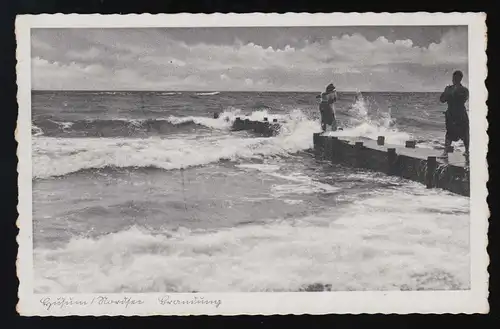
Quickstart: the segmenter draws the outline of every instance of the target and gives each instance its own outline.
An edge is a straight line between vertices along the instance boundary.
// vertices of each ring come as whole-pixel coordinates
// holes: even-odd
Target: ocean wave
[[[395,126],[396,122],[391,116],[390,112],[386,111],[382,111],[374,105],[370,104],[359,92],[357,99],[346,112],[349,118],[343,125],[343,130],[339,130],[334,132],[327,132],[323,135],[331,136],[346,137],[359,137],[377,140],[378,136],[385,136],[385,141],[389,144],[404,145],[405,142],[413,138],[412,134],[400,130]]]
[[[168,95],[166,96],[175,95],[179,95],[183,94],[180,92],[163,92],[159,94],[162,95]]]
[[[94,237],[75,237],[56,248],[37,246],[34,251],[35,289],[36,293],[213,292],[300,291],[325,290],[413,290],[466,289],[470,286],[469,269],[469,215],[463,212],[427,212],[428,208],[456,210],[468,210],[468,200],[437,191],[417,196],[399,191],[393,195],[387,193],[356,202],[341,211],[333,209],[294,220],[266,220],[264,225],[251,224],[217,230],[171,229],[150,229],[134,226],[118,232]]]
[[[84,120],[79,120],[71,122],[63,122],[45,119],[47,120],[39,120],[35,121],[36,126],[41,127],[45,136],[68,137],[114,137],[141,136],[148,133],[165,134],[186,130],[195,129],[197,124],[192,120],[178,124],[173,124],[167,119],[106,119]]]
[[[43,135],[47,136],[88,137],[113,137],[142,136],[147,133],[167,134],[196,129],[198,127],[204,127],[212,129],[229,129],[234,121],[234,112],[223,112],[218,119],[206,117],[194,116],[182,117],[170,116],[166,118],[146,119],[126,119],[128,118],[106,119],[80,120],[69,122],[56,121],[51,119],[39,119],[34,121],[32,128],[32,133],[35,137]]]
[[[31,132],[32,135],[36,137],[37,136],[42,136],[44,133],[43,129],[32,123]]]
[[[271,138],[244,138],[237,135],[228,135],[206,136],[199,138],[195,135],[187,135],[182,138],[175,138],[163,139],[158,137],[142,138],[53,138],[41,136],[33,139],[33,178],[47,178],[55,176],[60,176],[90,168],[119,167],[154,167],[170,170],[202,165],[219,161],[220,159],[235,160],[241,158],[259,158],[270,155],[285,155],[312,148],[312,134],[320,129],[318,123],[296,113],[290,116],[295,118],[284,123],[279,135]]]
[[[287,184],[275,184],[271,186],[271,195],[275,198],[280,198],[286,195],[296,195],[320,193],[321,194],[330,194],[338,191],[340,189],[331,185],[322,183],[315,180],[309,176],[297,172],[288,174],[278,173],[280,166],[272,164],[261,164],[243,163],[235,166],[237,167],[246,170],[263,172],[263,174],[275,177],[285,181],[292,182]],[[303,202],[300,200],[288,200],[290,204]]]
[[[423,117],[411,116],[408,115],[403,117],[398,120],[398,124],[402,125],[415,126],[422,128],[430,128],[439,131],[445,129],[444,114],[443,117],[438,121],[436,121],[435,118],[427,118]]]
[[[211,96],[220,94],[220,92],[216,91],[214,92],[203,92],[197,93],[194,95],[201,96]]]

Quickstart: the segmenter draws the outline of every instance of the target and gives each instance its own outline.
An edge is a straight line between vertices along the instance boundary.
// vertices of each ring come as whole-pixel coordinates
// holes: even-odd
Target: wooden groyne
[[[278,119],[273,119],[273,122],[269,122],[268,118],[266,118],[262,121],[254,121],[247,119],[242,119],[238,116],[233,123],[232,128],[235,131],[248,130],[252,131],[257,134],[269,137],[274,136],[278,134],[281,127],[277,120]]]
[[[441,151],[433,149],[416,147],[416,142],[411,140],[402,145],[386,144],[384,136],[379,136],[377,141],[357,138],[345,137],[325,136],[320,133],[315,133],[313,137],[315,155],[320,158],[334,163],[357,168],[361,168],[385,173],[389,175],[400,177],[425,184],[429,188],[441,188],[465,196],[470,196],[470,175],[463,155],[456,152],[449,153],[448,159],[439,158]],[[237,118],[233,125],[233,130],[250,130],[264,136],[275,136],[279,131],[280,125],[276,120],[272,123],[266,121],[252,121],[248,119]]]
[[[470,178],[469,171],[465,165],[465,158],[459,153],[449,153],[447,160],[439,157],[441,152],[437,150],[424,148],[416,148],[415,141],[407,141],[404,146],[398,145],[385,144],[385,138],[381,135],[377,141],[369,140],[360,140],[356,138],[325,136],[317,132],[314,136],[314,148],[316,155],[333,163],[372,170],[426,184],[427,188],[441,188],[465,196],[470,196]]]

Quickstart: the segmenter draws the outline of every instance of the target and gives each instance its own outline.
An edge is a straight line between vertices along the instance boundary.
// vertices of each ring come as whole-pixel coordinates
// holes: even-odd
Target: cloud
[[[360,33],[345,34],[322,39],[304,40],[300,43],[279,47],[263,46],[255,42],[244,43],[237,40],[232,44],[221,44],[206,42],[191,44],[171,38],[160,31],[122,33],[110,31],[93,31],[84,36],[59,33],[56,38],[46,34],[41,37],[34,36],[32,40],[33,66],[32,76],[34,89],[107,89],[210,90],[322,90],[327,83],[334,81],[339,90],[375,90],[414,91],[440,90],[450,79],[449,75],[452,70],[463,69],[467,82],[467,29],[449,29],[438,42],[431,42],[427,46],[417,45],[410,39],[390,40],[384,36],[369,40]]]

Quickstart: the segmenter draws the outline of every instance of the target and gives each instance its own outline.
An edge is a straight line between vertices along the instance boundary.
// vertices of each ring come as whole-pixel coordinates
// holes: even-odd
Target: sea
[[[469,229],[470,225],[469,198],[438,189],[427,189],[421,184],[371,171],[349,168],[316,159],[313,153],[313,133],[320,132],[317,92],[244,92],[32,91],[32,133],[34,280],[36,293],[235,292],[270,292],[432,290],[453,290],[470,289]],[[387,143],[402,144],[410,138],[418,141],[417,147],[443,148],[445,105],[441,104],[437,93],[340,93],[335,109],[343,135],[371,139],[384,134]],[[236,117],[258,120],[276,118],[283,125],[276,137],[262,137],[246,131],[230,131]],[[460,153],[464,145],[457,144]]]

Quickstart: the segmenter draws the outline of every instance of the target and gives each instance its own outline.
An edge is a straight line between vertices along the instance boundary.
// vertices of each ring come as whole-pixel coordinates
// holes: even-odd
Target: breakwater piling
[[[378,136],[377,140],[372,140],[349,137],[326,136],[316,132],[313,136],[314,152],[316,157],[341,165],[380,172],[425,184],[427,188],[441,188],[460,195],[470,196],[470,174],[464,157],[461,153],[450,150],[447,159],[441,158],[439,150],[417,147],[414,140],[406,141],[404,145],[387,144],[385,136]],[[270,121],[267,117],[262,121],[254,121],[237,117],[232,126],[233,131],[248,130],[260,135],[270,137],[278,134],[281,126],[277,119]]]
[[[248,119],[244,119],[237,117],[233,123],[232,128],[233,131],[250,130],[257,134],[268,137],[274,136],[278,134],[281,127],[277,120],[278,119],[273,119],[272,123],[266,118],[262,121],[253,121]]]
[[[439,150],[423,148],[417,148],[415,141],[406,141],[405,146],[386,144],[384,136],[379,136],[378,141],[346,137],[324,136],[320,133],[315,133],[313,138],[314,142],[314,149],[316,156],[334,163],[357,168],[362,168],[385,173],[389,175],[400,177],[425,184],[427,188],[441,188],[465,196],[470,196],[470,176],[464,156],[457,152],[449,153],[448,159],[441,159]]]

